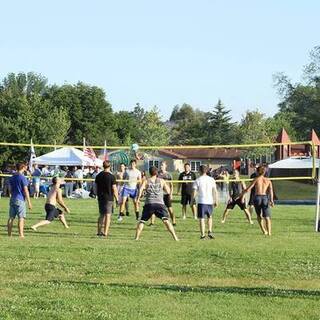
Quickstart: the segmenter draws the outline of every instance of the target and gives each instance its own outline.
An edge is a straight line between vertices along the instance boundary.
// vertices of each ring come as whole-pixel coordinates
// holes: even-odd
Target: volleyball
[[[137,144],[132,144],[131,146],[131,150],[135,152],[137,152],[139,149],[139,145]]]

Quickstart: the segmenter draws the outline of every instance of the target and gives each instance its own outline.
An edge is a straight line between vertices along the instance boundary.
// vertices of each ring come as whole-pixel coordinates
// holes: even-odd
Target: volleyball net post
[[[316,232],[320,232],[319,224],[320,210],[320,179],[319,172],[320,168],[318,168],[318,172],[317,173],[316,154],[316,147],[314,143],[312,141],[312,151],[313,165],[313,169],[312,174],[314,181],[316,181],[317,186],[316,197],[316,203],[315,222],[315,230]]]

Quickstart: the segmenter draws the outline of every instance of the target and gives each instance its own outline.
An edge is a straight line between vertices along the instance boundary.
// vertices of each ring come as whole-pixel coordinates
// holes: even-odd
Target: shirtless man
[[[118,203],[120,207],[119,210],[119,215],[120,215],[122,203],[123,201],[122,194],[124,186],[124,182],[118,181],[119,180],[126,180],[127,177],[126,172],[126,167],[124,163],[121,163],[120,166],[120,171],[117,172],[116,176],[119,199]],[[129,203],[127,200],[125,203],[126,216],[129,216]]]
[[[266,168],[263,166],[259,166],[257,169],[257,173],[258,175],[252,183],[241,193],[237,199],[241,199],[245,193],[255,188],[254,205],[257,216],[258,222],[263,234],[271,236],[271,213],[270,206],[272,207],[274,206],[273,195],[273,188],[271,180],[265,177]]]
[[[57,203],[58,204],[63,208],[66,213],[70,213],[69,209],[65,204],[62,197],[62,191],[60,188],[61,183],[61,179],[55,176],[52,180],[53,185],[47,196],[47,198],[45,206],[46,216],[45,220],[43,220],[32,226],[30,227],[36,232],[38,227],[50,224],[55,218],[58,218],[65,228],[69,228],[66,221],[63,211],[58,208],[57,207]]]

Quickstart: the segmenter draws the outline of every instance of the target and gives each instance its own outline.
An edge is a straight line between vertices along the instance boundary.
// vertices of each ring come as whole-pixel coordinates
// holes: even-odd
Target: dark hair
[[[190,163],[185,163],[184,166],[188,166],[186,165],[190,166]]]
[[[57,183],[58,177],[53,177],[52,179],[52,183],[55,185]]]
[[[134,159],[133,158],[130,162],[130,164],[135,163],[136,163],[138,162]]]
[[[208,167],[205,165],[200,165],[199,170],[201,174],[206,174],[208,171]]]
[[[158,171],[157,167],[153,166],[152,165],[149,169],[149,173],[152,177],[153,176],[157,175]]]
[[[110,168],[111,164],[110,161],[106,160],[104,161],[103,162],[103,168],[105,169]]]
[[[120,166],[122,165],[126,166],[126,164],[122,162],[121,161]]]
[[[261,176],[265,174],[266,170],[265,166],[259,166],[257,169],[258,175]]]
[[[26,164],[21,162],[19,163],[17,163],[16,166],[17,171],[19,171],[26,167]]]

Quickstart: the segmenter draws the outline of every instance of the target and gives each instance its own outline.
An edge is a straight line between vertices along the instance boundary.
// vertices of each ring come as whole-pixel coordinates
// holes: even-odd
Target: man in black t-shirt
[[[98,232],[97,230],[97,235],[107,237],[111,221],[111,216],[113,209],[113,200],[115,196],[117,203],[118,201],[118,192],[116,184],[116,179],[113,175],[110,170],[110,161],[104,161],[103,166],[104,170],[97,175],[95,179],[99,209],[100,214],[98,220],[97,226]],[[103,226],[103,232],[101,231]]]
[[[191,168],[189,163],[185,163],[184,168],[186,170],[179,175],[179,180],[184,181],[188,181],[190,182],[180,183],[178,185],[178,195],[180,191],[181,188],[181,195],[182,215],[183,219],[187,219],[186,218],[187,205],[189,204],[192,210],[193,215],[195,220],[196,218],[197,220],[196,211],[196,206],[194,201],[192,201],[193,185],[192,181],[196,180],[196,176],[195,173],[190,170]]]

